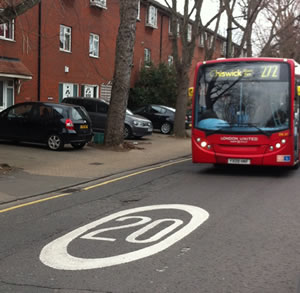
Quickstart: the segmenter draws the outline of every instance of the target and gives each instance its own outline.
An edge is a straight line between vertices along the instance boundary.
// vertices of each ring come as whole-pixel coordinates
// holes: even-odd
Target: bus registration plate
[[[250,165],[251,163],[250,159],[243,159],[229,158],[228,160],[228,164],[239,164],[246,165]]]

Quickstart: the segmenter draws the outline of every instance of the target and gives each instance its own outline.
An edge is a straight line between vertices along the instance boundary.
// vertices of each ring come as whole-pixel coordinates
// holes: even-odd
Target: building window
[[[14,20],[10,21],[8,23],[0,24],[0,39],[10,40],[14,40]]]
[[[138,12],[137,19],[140,20],[140,0],[138,2]]]
[[[199,38],[199,42],[198,43],[199,47],[204,47],[204,37],[203,33],[200,33]]]
[[[190,42],[191,42],[192,38],[192,25],[190,24],[188,24],[187,29],[187,41]]]
[[[71,52],[71,31],[72,33],[71,27],[63,26],[65,25],[60,25],[60,50],[62,51]]]
[[[168,65],[170,66],[174,65],[173,64],[174,59],[173,56],[169,55],[168,58]]]
[[[102,100],[109,102],[110,102],[111,96],[112,86],[112,82],[110,81],[106,84],[102,83],[101,86],[101,90],[100,88],[101,92],[100,95]]]
[[[224,40],[221,45],[221,54],[225,56],[226,52],[226,43]]]
[[[99,86],[97,85],[82,85],[81,88],[81,95],[84,97],[88,97],[95,98],[99,97]]]
[[[68,83],[60,83],[59,86],[59,102],[61,102],[63,98],[70,97],[77,97],[78,95],[78,84]]]
[[[99,35],[91,33],[90,35],[89,42],[89,56],[94,57],[99,57]]]
[[[146,25],[149,26],[153,28],[157,28],[157,8],[151,5],[148,7],[147,20]]]
[[[171,27],[172,21],[170,17],[169,22],[169,35],[172,35],[172,31]],[[180,25],[177,21],[177,36],[179,36],[180,32]]]
[[[213,39],[213,36],[207,33],[205,33],[206,43],[208,48],[211,48]]]
[[[149,65],[151,62],[151,53],[150,49],[146,48],[144,50],[144,63],[145,65]]]

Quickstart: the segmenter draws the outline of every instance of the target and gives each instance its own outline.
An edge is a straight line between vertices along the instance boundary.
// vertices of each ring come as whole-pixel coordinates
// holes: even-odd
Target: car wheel
[[[125,125],[124,130],[124,139],[127,139],[131,137],[131,128],[127,125]]]
[[[63,149],[64,145],[64,143],[60,135],[54,134],[53,134],[49,136],[47,142],[48,148],[54,151],[58,151]]]
[[[161,133],[165,134],[169,134],[170,133],[172,129],[172,125],[170,123],[166,122],[165,122],[161,125],[160,129]]]
[[[75,149],[79,149],[83,148],[86,144],[86,142],[81,142],[77,143],[71,143],[72,147]]]

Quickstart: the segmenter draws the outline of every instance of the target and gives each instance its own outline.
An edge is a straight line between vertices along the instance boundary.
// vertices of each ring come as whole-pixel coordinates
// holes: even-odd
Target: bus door
[[[295,161],[298,161],[299,159],[299,141],[300,137],[299,135],[300,125],[299,121],[300,117],[300,111],[299,107],[300,107],[299,103],[300,89],[300,81],[297,81],[296,86],[296,90],[294,104],[294,153]]]

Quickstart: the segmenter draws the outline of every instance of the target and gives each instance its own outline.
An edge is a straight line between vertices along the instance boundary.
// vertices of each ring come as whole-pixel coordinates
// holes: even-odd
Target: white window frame
[[[98,7],[103,9],[107,9],[107,5],[106,0],[90,0],[90,5],[93,6]]]
[[[89,42],[89,56],[95,58],[99,58],[99,48],[100,36],[96,34],[92,33],[90,33]]]
[[[138,2],[138,11],[137,20],[140,20],[140,0]]]
[[[221,47],[221,54],[225,56],[226,52],[226,47],[227,45],[225,41],[223,41]]]
[[[80,94],[84,97],[98,98],[99,96],[99,86],[97,85],[84,84],[80,87],[82,88],[83,86],[83,92]],[[86,90],[88,90],[88,89],[92,91],[92,95],[88,95],[86,94]]]
[[[173,65],[174,61],[174,57],[171,55],[169,55],[168,58],[168,65],[171,66]]]
[[[12,20],[7,23],[0,24],[0,26],[2,29],[4,34],[0,35],[0,39],[5,40],[15,41],[14,40],[14,28],[15,30],[14,20]]]
[[[147,12],[147,17],[146,26],[152,27],[153,28],[157,28],[157,8],[155,6],[151,5],[149,5]]]
[[[171,25],[172,21],[170,17],[169,19],[169,35],[172,35]],[[179,36],[180,32],[180,25],[177,21],[177,38]]]
[[[148,66],[151,62],[151,50],[148,48],[144,48],[144,62],[145,66]]]
[[[199,36],[198,46],[200,47],[204,47],[204,34],[202,33],[200,33]]]
[[[68,26],[62,25],[60,25],[60,51],[68,52],[72,52],[72,28]],[[62,48],[61,46],[62,44]]]
[[[15,100],[15,94],[14,81],[10,79],[8,80],[4,79],[3,81],[1,78],[0,82],[2,82],[2,94],[1,92],[2,98],[2,104],[0,104],[0,111],[1,111],[5,109],[14,104]],[[11,90],[12,90],[12,100],[10,105],[8,102],[8,91]]]
[[[187,41],[190,42],[192,41],[192,25],[188,23],[187,28]]]
[[[205,33],[206,38],[205,38],[207,43],[207,47],[210,48],[211,48],[212,44],[212,40],[213,36],[211,34]]]

